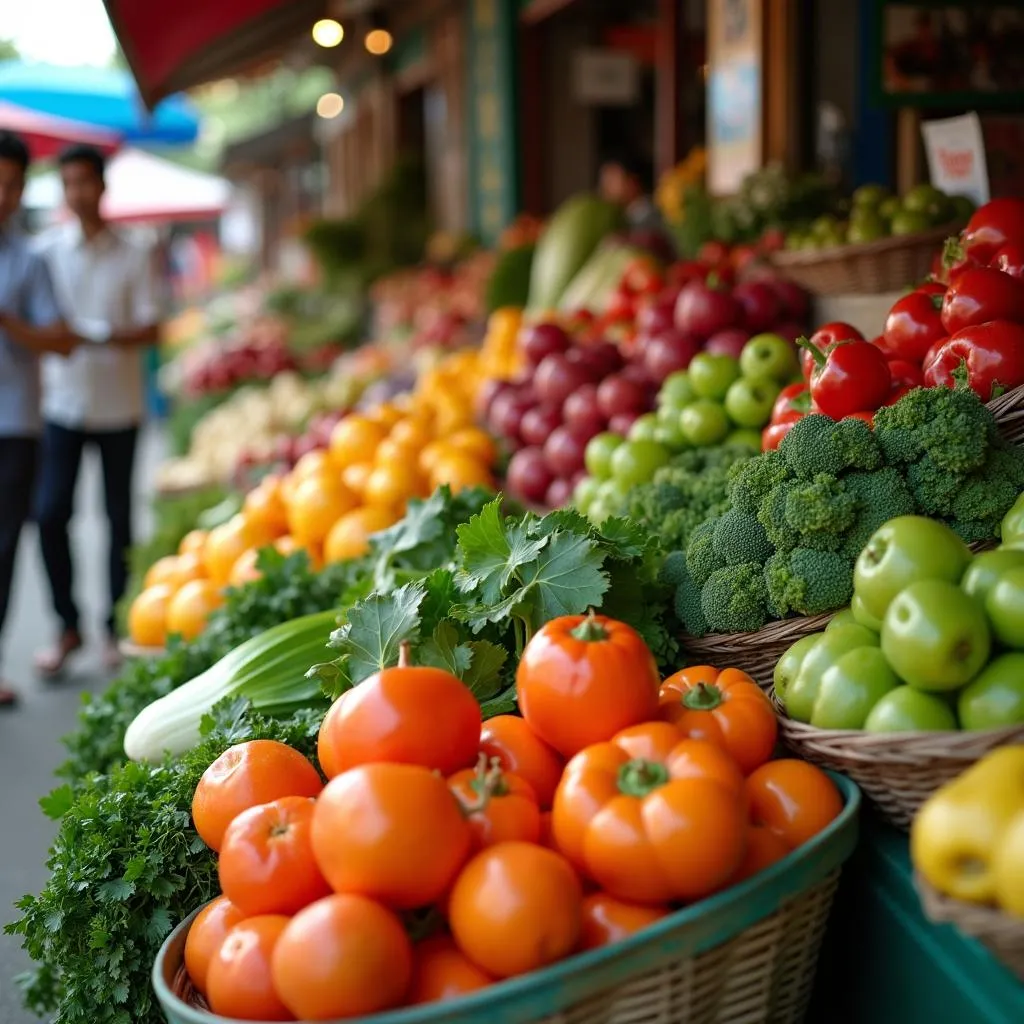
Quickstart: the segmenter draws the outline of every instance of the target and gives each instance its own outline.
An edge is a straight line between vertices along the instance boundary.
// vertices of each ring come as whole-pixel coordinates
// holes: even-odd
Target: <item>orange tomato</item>
[[[318,732],[317,757],[324,775],[330,780],[345,770],[344,764],[335,761],[336,745],[333,739],[333,735],[335,728],[334,720],[340,716],[343,703],[354,690],[349,690],[342,693],[331,705],[322,721]]]
[[[646,906],[625,902],[605,892],[595,892],[584,896],[582,908],[582,925],[579,946],[581,952],[622,941],[668,915],[672,910],[667,906]]]
[[[307,478],[326,474],[330,468],[331,457],[326,449],[314,449],[303,454],[296,462],[292,469],[291,474],[295,481],[300,483]]]
[[[174,595],[169,602],[167,613],[167,630],[169,634],[177,634],[188,640],[195,639],[203,630],[211,613],[223,604],[223,599],[218,586],[209,580],[197,579],[184,584]]]
[[[291,534],[300,545],[321,543],[339,518],[356,507],[357,498],[339,479],[326,475],[315,475],[302,480],[296,487],[289,506],[288,515]]]
[[[169,555],[157,559],[146,572],[143,579],[143,588],[147,589],[160,584],[166,584],[174,588],[178,587],[179,556]]]
[[[541,738],[566,758],[590,745],[611,739],[620,729],[656,718],[660,677],[653,657],[639,634],[629,626],[602,616],[565,616],[551,620],[536,633],[525,648],[516,675],[518,704],[524,719]]]
[[[397,441],[389,437],[379,444],[374,455],[373,462],[374,468],[406,463],[414,466],[418,465],[419,449],[409,444]]]
[[[767,763],[756,770],[746,779],[746,790],[750,803],[750,818],[756,824],[762,824],[783,839],[790,850],[795,849],[822,830],[841,813],[843,805],[841,794],[830,778],[820,769],[805,762],[793,759],[783,759]]]
[[[271,973],[271,962],[274,949],[289,922],[287,917],[280,915],[265,915],[244,920],[231,929],[209,964],[206,995],[212,1012],[228,1018],[262,1021],[287,1021],[295,1018],[276,994]]]
[[[229,586],[237,588],[259,579],[262,575],[257,567],[259,548],[249,548],[241,555],[232,568],[228,581]]]
[[[435,465],[443,458],[458,451],[445,439],[440,439],[431,442],[422,449],[417,458],[417,467],[422,474],[429,478]]]
[[[134,643],[144,647],[163,647],[167,639],[167,613],[174,591],[166,582],[145,588],[132,602],[128,617],[128,629],[130,638]]]
[[[203,551],[208,535],[207,531],[200,529],[194,529],[183,537],[178,547],[178,554],[193,553],[199,555],[202,559]]]
[[[187,552],[177,557],[177,586],[180,587],[191,580],[205,579],[207,575],[203,558],[196,552]]]
[[[540,813],[534,791],[526,781],[515,775],[503,772],[500,767],[488,766],[485,755],[477,768],[460,770],[449,778],[448,783],[467,816],[474,840],[474,850],[508,841],[539,842],[541,831]]]
[[[243,513],[248,524],[274,537],[287,533],[288,528],[287,511],[278,479],[272,476],[266,478],[246,495],[243,506]]]
[[[369,677],[345,695],[338,712],[322,723],[317,745],[327,753],[329,764],[342,771],[359,765],[382,761],[423,766],[448,775],[476,762],[481,725],[480,707],[470,690],[456,677],[440,669],[430,667],[401,666],[385,669]]]
[[[709,741],[723,748],[733,757],[744,773],[748,774],[771,757],[777,737],[777,721],[769,699],[748,674],[732,668],[721,671],[709,666],[696,666],[676,672],[664,681],[660,690],[661,717],[675,725],[684,735]]]
[[[558,847],[554,839],[553,830],[552,813],[549,811],[542,811],[540,817],[540,833],[537,841],[538,844],[558,852]]]
[[[286,744],[271,740],[252,740],[229,747],[204,772],[194,793],[191,810],[196,831],[211,850],[219,851],[227,827],[236,816],[249,808],[288,796],[316,797],[324,786],[314,766],[299,752]]]
[[[493,979],[469,960],[458,948],[450,935],[438,934],[421,941],[414,947],[412,978],[406,998],[406,1004],[413,1005],[449,1000],[486,987],[493,983]]]
[[[565,763],[555,751],[536,735],[524,719],[509,714],[491,718],[483,723],[480,740],[480,750],[489,758],[497,758],[502,768],[526,780],[534,790],[540,809],[550,809]]]
[[[324,559],[328,564],[362,556],[370,550],[369,537],[387,528],[397,521],[396,513],[390,509],[377,506],[366,506],[351,511],[341,516],[332,527],[324,542]]]
[[[288,796],[249,808],[233,818],[224,835],[218,862],[219,879],[223,893],[247,916],[263,914],[293,914],[331,892],[314,859],[309,836],[315,802],[310,797]]]
[[[423,907],[442,899],[465,861],[471,846],[470,828],[443,778],[426,768],[404,764],[376,763],[350,769],[332,779],[319,797],[313,819],[313,848],[319,867],[336,892],[365,895],[399,911]]]
[[[395,423],[390,432],[389,439],[399,445],[419,451],[434,439],[433,429],[424,417],[408,416]]]
[[[434,489],[441,486],[447,486],[455,493],[475,487],[493,488],[493,478],[487,466],[473,454],[456,450],[437,459],[431,472],[431,484]]]
[[[783,858],[790,852],[787,844],[781,837],[764,826],[749,824],[747,831],[747,839],[745,855],[729,885],[734,885],[751,877]]]
[[[364,501],[369,505],[389,508],[402,507],[409,498],[423,495],[423,482],[414,462],[407,461],[375,466],[367,479],[363,494]]]
[[[189,930],[184,949],[184,963],[193,985],[202,993],[206,992],[209,964],[232,927],[244,919],[245,915],[224,896],[219,896],[205,906],[194,920]]]
[[[683,739],[669,723],[655,722],[622,731],[610,742],[595,744],[574,757],[567,766],[553,806],[553,832],[559,849],[604,890],[623,900],[646,904],[696,900],[716,890],[731,877],[743,857],[746,828],[742,773],[728,755],[707,741]]]
[[[239,515],[210,531],[204,552],[204,562],[208,576],[214,583],[222,586],[227,583],[233,566],[238,559],[253,544],[245,519]]]
[[[347,466],[342,470],[341,477],[343,484],[361,499],[365,491],[367,481],[375,465],[370,461],[355,463]]]
[[[488,466],[492,465],[497,455],[497,447],[493,439],[487,432],[476,427],[464,427],[448,435],[447,440],[448,444],[473,456],[480,462]]]
[[[581,929],[582,893],[579,881],[569,862],[562,855],[533,843],[507,842],[483,849],[468,863],[454,884],[449,904],[449,919],[453,936],[461,951],[477,966],[499,979],[527,973],[567,956],[576,947]]]
[[[292,919],[275,946],[272,961],[272,974],[277,993],[296,1017],[303,1020],[329,1020],[370,1015],[402,1004],[412,975],[412,948],[401,921],[393,912],[373,901],[357,895],[331,895],[305,908]]]
[[[387,426],[368,417],[356,414],[350,414],[338,422],[333,429],[330,438],[330,455],[335,466],[341,469],[356,463],[372,461],[377,447],[389,433]]]

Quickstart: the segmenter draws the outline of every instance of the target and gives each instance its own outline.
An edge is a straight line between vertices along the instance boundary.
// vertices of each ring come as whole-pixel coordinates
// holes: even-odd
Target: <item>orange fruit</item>
[[[365,416],[371,421],[385,426],[389,431],[405,414],[391,403],[386,403],[368,412]]]
[[[485,487],[493,487],[493,478],[487,466],[473,456],[463,452],[455,452],[442,458],[435,463],[431,475],[431,484],[434,489],[443,485],[449,486],[453,493],[476,486]]]
[[[472,403],[453,391],[446,391],[439,394],[434,400],[435,416],[435,431],[442,436],[446,436],[464,427],[468,427],[473,423],[474,415]]]
[[[429,477],[434,467],[439,460],[457,450],[448,439],[440,439],[431,442],[420,452],[417,462],[420,472]]]
[[[198,553],[190,552],[178,556],[177,588],[194,579],[203,579],[207,577],[206,567],[202,558]]]
[[[250,582],[254,582],[260,578],[261,574],[257,567],[257,563],[259,552],[259,548],[249,548],[241,555],[232,568],[228,581],[229,585],[233,587],[241,587]]]
[[[181,587],[170,600],[167,611],[167,633],[178,634],[187,640],[195,639],[205,627],[209,615],[224,602],[217,585],[208,580],[192,580]]]
[[[371,461],[378,444],[388,435],[388,425],[359,414],[350,414],[336,424],[330,436],[330,453],[333,464],[341,470],[354,463]]]
[[[493,464],[497,454],[496,445],[489,434],[477,427],[468,426],[455,431],[446,438],[448,444],[466,453],[474,456],[481,462],[489,466]]]
[[[434,434],[428,422],[423,417],[409,416],[397,422],[393,427],[388,438],[400,445],[418,450],[422,449],[434,438]]]
[[[198,529],[194,529],[185,535],[178,546],[178,554],[194,553],[202,557],[203,551],[208,535],[208,531]]]
[[[366,486],[366,482],[374,468],[372,462],[360,462],[350,464],[343,469],[341,475],[342,482],[357,496],[362,497]]]
[[[204,553],[204,562],[209,579],[219,585],[224,585],[227,581],[234,565],[245,550],[252,546],[247,523],[241,515],[236,515],[231,520],[211,530]]]
[[[389,507],[403,506],[407,499],[423,493],[423,481],[414,463],[402,461],[384,465],[378,465],[371,473],[366,482],[363,497],[364,502],[369,505]]]
[[[174,594],[173,590],[166,582],[145,588],[133,601],[129,610],[128,625],[130,639],[136,644],[143,647],[162,647],[166,644],[168,607]]]
[[[304,454],[298,459],[292,470],[292,474],[298,483],[311,476],[317,475],[326,470],[330,462],[330,457],[326,449],[315,449]]]
[[[398,463],[407,462],[415,466],[418,460],[419,448],[403,442],[397,441],[389,437],[380,443],[377,448],[372,463],[374,467]]]
[[[281,492],[280,481],[274,477],[268,477],[245,496],[243,511],[247,524],[272,536],[279,536],[287,531],[287,510]]]
[[[318,543],[324,539],[337,519],[357,505],[357,498],[339,479],[325,475],[319,475],[302,480],[296,489],[289,507],[289,518],[290,532],[297,542],[304,545]]]
[[[327,564],[361,556],[369,550],[369,536],[391,526],[399,517],[390,509],[379,506],[366,506],[351,511],[340,517],[330,530],[324,544],[324,559]]]
[[[184,951],[184,961],[191,981],[200,992],[205,992],[209,964],[232,927],[244,919],[242,912],[223,896],[219,896],[201,910],[189,930]]]
[[[300,550],[301,546],[289,533],[275,540],[274,545],[277,551],[286,557]]]
[[[144,590],[163,583],[169,584],[174,589],[178,587],[179,556],[169,555],[157,559],[146,571],[143,582]]]

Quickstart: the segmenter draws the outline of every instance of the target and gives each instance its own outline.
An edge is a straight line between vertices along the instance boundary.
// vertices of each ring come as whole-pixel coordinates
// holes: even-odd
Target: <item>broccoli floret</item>
[[[724,566],[724,561],[716,554],[713,543],[717,519],[709,519],[695,527],[691,533],[686,550],[686,564],[688,572],[698,586],[702,586],[713,572]]]
[[[712,546],[715,555],[728,566],[746,562],[756,562],[763,563],[774,551],[763,527],[753,515],[732,508],[718,518],[713,533]]]
[[[767,596],[763,566],[757,563],[743,563],[716,570],[707,580],[701,590],[701,608],[710,632],[723,633],[754,632],[762,627],[768,619]]]
[[[755,516],[764,499],[774,486],[790,477],[791,472],[785,459],[778,450],[767,452],[743,462],[734,464],[729,475],[729,499],[732,507]]]
[[[925,455],[905,469],[907,484],[920,511],[931,516],[944,516],[950,514],[953,501],[961,484],[962,477],[939,467],[930,455]]]
[[[708,627],[702,608],[701,589],[684,569],[685,574],[676,587],[674,599],[674,608],[675,614],[687,634],[697,637],[707,635]]]
[[[962,473],[978,468],[984,461],[989,447],[996,437],[994,418],[974,393],[966,389],[939,388],[915,388],[893,405],[879,410],[874,417],[875,435],[888,461],[892,463],[913,463],[927,453],[942,470]]]
[[[838,553],[818,551],[800,547],[786,554],[778,553],[766,562],[764,573],[769,605],[780,616],[791,613],[810,615],[826,612],[848,604],[852,596],[853,586],[853,562]]]
[[[686,566],[686,559],[684,551],[673,551],[666,556],[658,573],[658,582],[667,586],[676,587],[685,579],[690,578]]]
[[[788,525],[802,537],[809,535],[828,535],[838,539],[854,522],[856,511],[856,499],[846,489],[842,481],[833,476],[822,473],[809,482],[799,481],[784,486],[789,487],[785,502],[785,518]]]
[[[821,473],[838,475],[847,467],[846,454],[835,432],[836,422],[824,415],[813,414],[805,416],[796,422],[783,439],[778,449],[792,472],[799,477],[810,479]]]
[[[776,550],[789,551],[797,545],[799,538],[796,532],[786,521],[786,509],[787,499],[793,480],[788,480],[777,485],[771,490],[758,511],[757,518],[763,527],[770,542]]]
[[[963,520],[955,519],[947,521],[947,525],[967,544],[971,544],[991,540],[998,535],[999,519],[992,520]]]
[[[854,561],[877,529],[892,518],[915,513],[917,509],[914,499],[900,472],[895,467],[884,467],[878,471],[851,473],[843,478],[844,485],[857,501],[857,512],[853,523],[844,536],[839,550],[845,556]]]
[[[999,522],[1021,493],[1024,474],[1024,455],[1018,450],[1001,444],[990,451],[983,467],[979,470],[960,478],[959,485],[951,503],[950,511],[953,519],[970,521]],[[997,530],[987,536],[997,536]]]
[[[861,419],[847,418],[834,424],[833,435],[843,455],[845,465],[843,469],[874,470],[883,464],[882,452],[870,426]]]

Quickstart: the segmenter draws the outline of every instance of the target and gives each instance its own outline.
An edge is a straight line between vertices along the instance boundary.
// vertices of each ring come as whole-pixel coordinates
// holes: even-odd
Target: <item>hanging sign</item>
[[[923,122],[922,127],[931,183],[946,194],[967,196],[978,205],[988,202],[990,193],[984,141],[980,119],[974,112],[963,116]]]

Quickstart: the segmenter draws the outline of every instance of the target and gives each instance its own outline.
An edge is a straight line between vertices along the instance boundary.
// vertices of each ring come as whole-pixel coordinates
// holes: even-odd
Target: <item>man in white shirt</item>
[[[61,629],[57,645],[37,655],[37,669],[46,676],[61,672],[69,655],[83,646],[78,609],[73,596],[73,571],[68,532],[82,453],[89,445],[99,450],[110,535],[108,635],[105,656],[112,669],[118,662],[113,610],[125,591],[127,576],[127,553],[132,541],[132,473],[138,429],[144,414],[143,348],[157,342],[160,316],[157,282],[150,253],[132,242],[102,218],[100,204],[104,189],[104,157],[92,147],[78,146],[65,151],[59,162],[66,203],[77,222],[57,228],[40,240],[39,250],[48,265],[69,332],[86,342],[67,356],[47,356],[43,365],[43,446],[35,510],[43,556]]]

